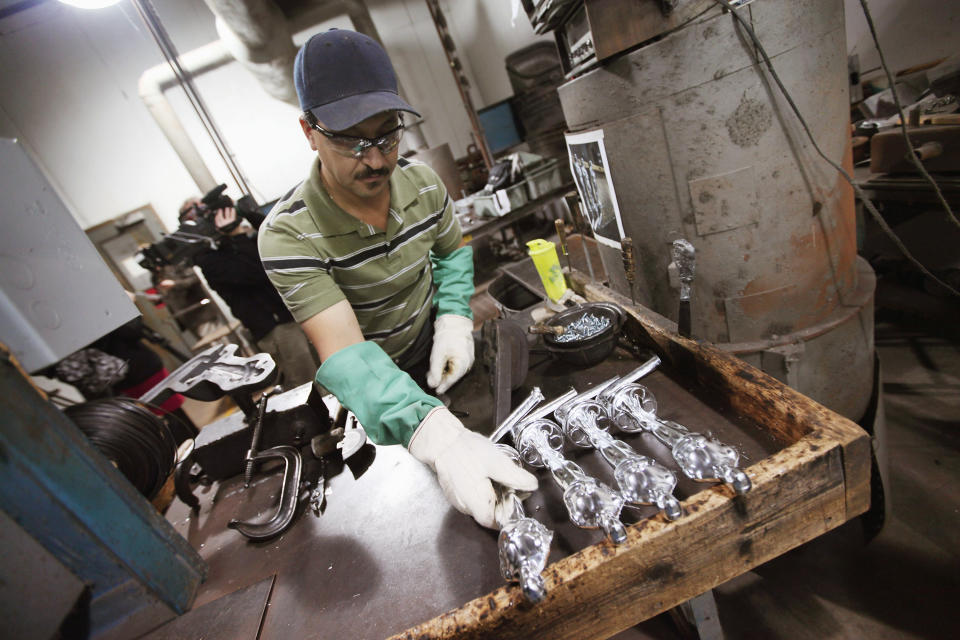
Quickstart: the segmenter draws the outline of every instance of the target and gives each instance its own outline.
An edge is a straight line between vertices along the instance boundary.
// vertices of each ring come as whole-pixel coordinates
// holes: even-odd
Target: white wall
[[[128,0],[110,8],[87,12],[50,0],[0,21],[0,136],[17,137],[32,151],[84,229],[150,203],[170,228],[176,225],[176,211],[183,199],[199,191],[138,97],[137,83],[143,70],[165,62],[153,40]],[[297,124],[297,109],[269,98],[238,64],[231,64],[197,78],[196,85],[260,202],[275,199],[303,177],[312,157]],[[425,3],[421,0],[370,0],[368,10],[395,65],[407,99],[425,115],[424,132],[430,146],[448,142],[458,158],[471,142],[469,123]],[[473,87],[471,95],[477,109],[510,96],[511,90],[503,64],[507,54],[546,36],[536,36],[522,12],[512,28],[510,0],[441,3]],[[202,0],[167,0],[153,3],[177,49],[183,53],[216,39],[213,17]],[[240,195],[181,90],[175,87],[166,93],[216,179],[229,185],[228,195]],[[298,44],[313,32],[333,26],[351,28],[345,16],[295,35]]]
[[[886,61],[892,74],[903,69],[960,53],[960,3],[955,0],[868,0],[868,5]],[[880,66],[879,58],[865,19],[860,0],[845,0],[846,26],[848,52],[859,56],[861,71],[872,77],[875,73],[866,73]]]

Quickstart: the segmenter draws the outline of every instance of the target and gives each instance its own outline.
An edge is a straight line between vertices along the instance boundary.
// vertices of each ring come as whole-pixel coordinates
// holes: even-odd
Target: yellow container
[[[536,239],[526,243],[528,247],[528,251],[540,276],[548,297],[555,302],[561,298],[567,289],[554,243],[543,239]]]

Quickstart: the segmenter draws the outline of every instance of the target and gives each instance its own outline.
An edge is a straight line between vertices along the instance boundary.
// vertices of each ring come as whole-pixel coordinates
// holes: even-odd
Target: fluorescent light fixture
[[[103,8],[117,4],[120,0],[58,0],[61,2],[76,7],[86,9],[96,9]]]

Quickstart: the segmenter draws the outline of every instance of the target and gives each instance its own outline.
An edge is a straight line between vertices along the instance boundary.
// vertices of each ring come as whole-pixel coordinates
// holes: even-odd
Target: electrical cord
[[[868,211],[883,231],[887,234],[904,256],[926,276],[954,295],[960,297],[960,292],[936,276],[917,259],[913,255],[888,224],[873,204],[844,168],[827,156],[818,145],[805,119],[775,70],[769,57],[762,44],[751,27],[746,21],[727,0],[712,0],[730,13],[740,28],[747,34],[761,56],[771,76],[796,117],[818,155],[841,175],[851,186]]]
[[[865,0],[860,0],[861,5],[874,43],[880,58],[881,65],[887,77],[892,96],[900,118],[900,128],[908,150],[908,158],[932,187],[942,206],[947,213],[950,220],[960,228],[960,223],[942,193],[938,185],[917,157],[908,134],[906,126],[906,120],[895,85],[895,81],[889,69],[879,42],[872,16]]]
[[[119,397],[81,403],[66,408],[64,412],[88,438],[92,445],[102,453],[131,483],[142,494],[149,500],[153,499],[163,486],[176,464],[177,446],[169,427],[163,419],[152,413],[148,405],[132,399]]]

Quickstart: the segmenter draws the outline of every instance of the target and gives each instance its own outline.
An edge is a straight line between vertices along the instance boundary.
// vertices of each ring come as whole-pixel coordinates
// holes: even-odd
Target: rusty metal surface
[[[858,420],[863,414],[870,400],[874,371],[873,311],[874,307],[875,276],[871,267],[863,258],[858,258],[858,288],[826,319],[801,330],[783,335],[773,335],[767,340],[748,343],[727,343],[719,347],[732,353],[847,418]]]
[[[203,638],[203,640],[257,640],[261,621],[265,612],[275,578],[271,576],[250,585],[223,596],[202,606],[197,607],[157,629],[143,636],[140,640],[182,640],[186,638]]]
[[[637,302],[671,318],[676,318],[678,292],[666,283],[670,242],[680,236],[692,240],[702,269],[692,294],[693,335],[717,343],[753,340],[802,328],[828,316],[855,283],[855,241],[852,192],[839,181],[836,173],[813,155],[779,100],[770,98],[766,76],[753,65],[752,53],[733,28],[730,18],[712,10],[697,21],[563,85],[558,92],[571,129],[602,127],[610,170],[623,215],[624,232],[635,240],[638,255]],[[846,62],[841,3],[836,0],[769,1],[750,6],[753,24],[826,154],[842,162],[847,142]],[[627,296],[626,283],[605,255],[613,289]],[[727,300],[738,301],[745,314],[732,322],[726,315]]]
[[[625,234],[635,241],[638,271],[634,287],[637,303],[676,321],[680,291],[669,284],[667,272],[671,242],[681,236],[691,241],[697,251],[698,275],[691,292],[692,336],[718,344],[768,342],[775,349],[820,333],[840,316],[846,319],[869,314],[873,296],[861,294],[866,275],[858,268],[853,192],[841,177],[818,157],[766,73],[754,62],[753,53],[729,17],[712,8],[693,22],[563,84],[558,90],[568,125],[574,131],[602,128],[610,173],[620,206]],[[849,114],[842,3],[837,0],[765,0],[744,10],[823,151],[835,161],[852,168],[848,130]],[[850,320],[836,336],[820,338],[801,357],[801,364],[816,375],[792,375],[797,389],[849,417],[865,406],[871,373],[872,339],[859,339]],[[631,290],[614,251],[600,248],[613,291],[629,297]],[[749,361],[783,379],[783,360],[772,355]],[[839,344],[848,355],[845,365],[830,356]],[[859,383],[846,384],[852,371]]]
[[[202,509],[193,517],[184,505],[175,501],[166,516],[210,564],[210,576],[197,598],[198,606],[215,600],[243,584],[278,575],[260,638],[322,637],[364,640],[390,636],[502,586],[497,557],[496,533],[480,527],[448,506],[432,473],[398,446],[376,448],[372,465],[358,477],[341,465],[328,464],[323,475],[328,478],[325,507],[321,517],[302,512],[287,532],[267,543],[251,543],[225,526],[231,518],[253,519],[267,517],[276,504],[279,480],[265,471],[246,492],[240,475],[199,491]],[[658,370],[644,380],[656,395],[663,416],[711,433],[743,450],[749,464],[780,448],[767,436],[733,416],[721,415],[672,378],[671,372]],[[574,386],[580,390],[636,367],[639,361],[619,347],[606,361],[587,369],[559,363],[547,354],[532,351],[528,381],[514,393],[514,405],[536,384],[551,398]],[[552,562],[601,540],[602,532],[581,530],[569,523],[558,488],[541,472],[541,489],[525,502],[526,512],[556,532],[550,558]],[[450,390],[451,408],[468,414],[463,422],[480,432],[489,433],[494,408],[484,367],[475,367],[463,381]],[[606,479],[611,471],[594,452],[568,448],[567,455],[590,473]],[[651,455],[675,469],[664,447],[641,435],[624,437],[642,454]],[[708,486],[681,478],[676,492],[680,500]],[[624,521],[630,523],[657,513],[654,507],[625,511]]]

